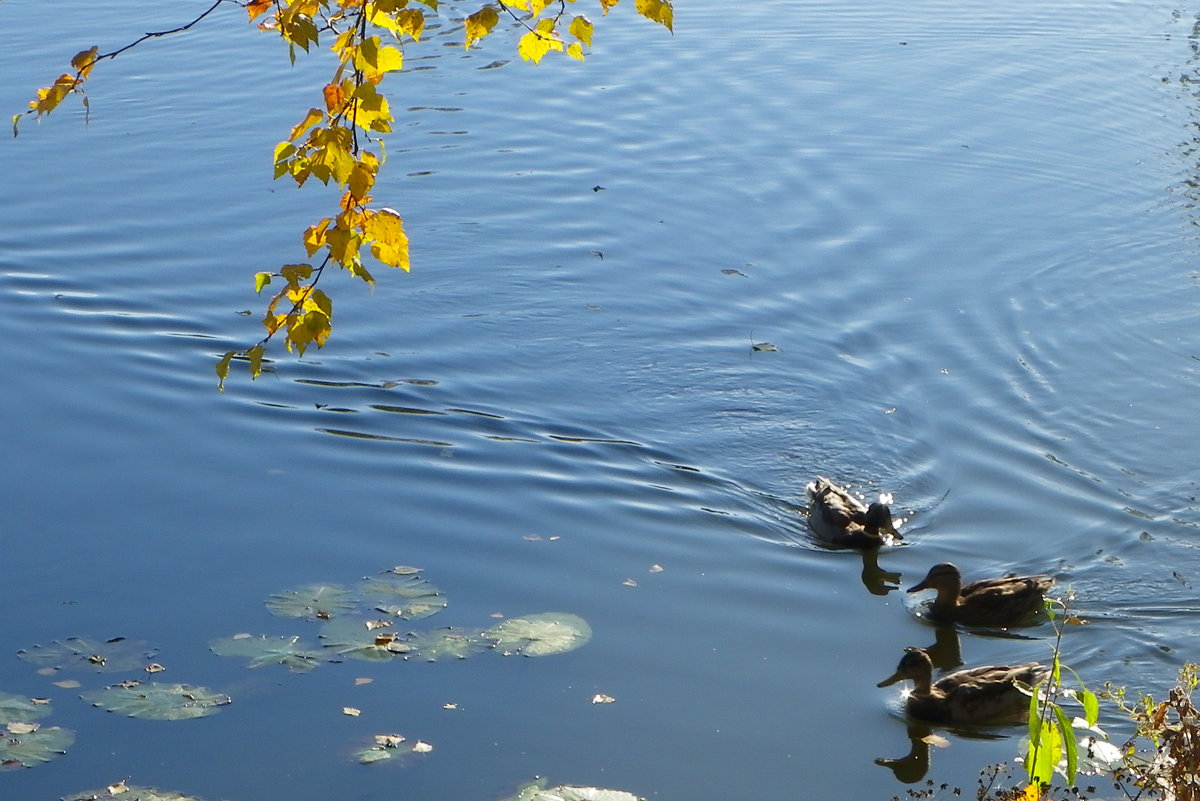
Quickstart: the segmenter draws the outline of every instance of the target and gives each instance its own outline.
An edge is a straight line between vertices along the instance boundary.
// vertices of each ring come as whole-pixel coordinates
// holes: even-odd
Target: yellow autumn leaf
[[[638,13],[650,20],[658,22],[668,29],[673,31],[673,8],[669,0],[636,0],[636,9]]]
[[[423,32],[425,21],[425,17],[423,13],[416,9],[406,9],[398,13],[395,17],[399,30],[398,32],[405,33],[415,40],[419,40]]]
[[[349,192],[352,198],[359,202],[364,202],[373,186],[375,178],[373,173],[359,162],[352,170],[347,183]]]
[[[299,288],[299,281],[308,279],[312,274],[312,267],[308,264],[290,264],[282,266],[279,272],[288,283],[288,291],[297,291]]]
[[[539,63],[542,57],[551,50],[559,51],[563,50],[563,43],[550,34],[536,29],[522,36],[518,44],[518,53],[523,59]]]
[[[98,47],[94,46],[91,48],[77,53],[71,60],[71,64],[76,70],[81,79],[86,79],[89,75],[96,61],[96,56],[98,52]]]
[[[245,7],[249,15],[249,21],[253,22],[258,17],[270,10],[272,6],[271,0],[249,0]]]
[[[261,373],[262,362],[264,357],[264,345],[258,344],[246,351],[246,356],[249,362],[250,372],[252,378],[257,378]]]
[[[469,48],[473,43],[489,34],[500,19],[495,8],[489,5],[466,17],[465,23],[465,47]]]
[[[568,45],[566,49],[567,54],[572,58],[581,61],[585,60],[585,57],[582,46],[579,42],[575,42]]]
[[[293,128],[288,140],[290,142],[294,141],[304,134],[310,128],[318,123],[324,118],[324,114],[319,109],[311,108],[307,113],[304,119]]]
[[[530,0],[530,9],[534,17],[539,15],[553,0]]]
[[[575,17],[570,24],[568,28],[569,33],[585,45],[591,47],[592,38],[594,26],[585,16],[580,15]]]
[[[408,239],[404,231],[402,219],[395,211],[385,208],[376,211],[365,220],[363,227],[365,237],[372,242],[371,249],[372,255],[382,263],[409,271]]]
[[[600,0],[601,5],[603,10],[603,14],[607,14],[612,8],[616,6],[619,0]]]
[[[223,391],[223,384],[228,375],[230,363],[235,353],[233,350],[225,353],[215,366],[215,369],[218,376],[218,389]]]

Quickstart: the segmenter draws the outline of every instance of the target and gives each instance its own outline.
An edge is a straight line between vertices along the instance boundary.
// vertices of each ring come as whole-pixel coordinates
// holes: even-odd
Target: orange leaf
[[[272,5],[271,0],[250,0],[245,7],[249,15],[249,20],[253,21],[258,17],[270,10]]]
[[[334,83],[330,83],[324,87],[323,93],[327,109],[330,114],[335,114],[343,107],[346,101],[346,93],[341,85]]]

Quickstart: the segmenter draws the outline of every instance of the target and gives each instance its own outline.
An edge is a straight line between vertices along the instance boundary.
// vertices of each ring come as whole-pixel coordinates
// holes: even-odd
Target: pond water
[[[1200,562],[1197,216],[1195,9],[1156,2],[861,3],[677,1],[674,36],[620,7],[600,24],[591,58],[523,64],[503,36],[465,53],[450,11],[389,86],[400,117],[377,198],[402,212],[413,244],[413,273],[377,270],[377,289],[333,275],[334,339],[301,360],[281,353],[256,383],[238,373],[217,393],[214,359],[259,337],[252,273],[303,259],[298,232],[329,212],[331,193],[270,180],[270,150],[317,100],[329,59],[288,59],[232,5],[186,36],[147,43],[96,70],[89,123],[75,102],[0,146],[0,271],[3,557],[5,632],[0,691],[54,700],[48,723],[77,731],[66,757],[0,778],[0,798],[48,800],[122,779],[214,799],[496,799],[529,778],[620,788],[654,799],[890,797],[925,772],[875,766],[911,748],[893,689],[876,689],[907,647],[939,639],[881,570],[910,587],[935,561],[954,560],[970,576],[1049,571],[1091,624],[1067,632],[1063,659],[1089,681],[1160,692],[1197,650]],[[396,565],[414,565],[446,594],[447,610],[412,627],[489,627],[503,617],[555,611],[579,614],[594,630],[587,646],[556,657],[329,663],[304,676],[212,655],[208,642],[240,632],[315,637],[317,624],[270,617],[262,604],[272,593],[317,582],[347,584]],[[202,11],[208,3],[139,7],[140,18],[71,0],[1,4],[0,106],[14,113],[81,48],[109,49]],[[105,714],[77,697],[130,674],[39,674],[15,652],[67,637],[146,640],[169,681],[206,685],[235,699],[217,716],[169,724]],[[804,483],[818,473],[895,497],[908,538],[873,560],[816,546],[802,519]],[[981,767],[1013,757],[1017,739],[950,738],[930,755],[929,777],[970,787]],[[1046,659],[1053,641],[1047,625],[1007,638],[964,633],[957,643],[966,664]],[[348,753],[382,731],[425,741],[435,750],[401,768],[355,765]]]

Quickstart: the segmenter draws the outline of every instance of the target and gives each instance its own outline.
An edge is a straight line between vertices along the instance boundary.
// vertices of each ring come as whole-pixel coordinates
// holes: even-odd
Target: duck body
[[[806,487],[809,500],[808,517],[809,526],[819,538],[829,544],[841,547],[862,548],[875,548],[902,538],[894,526],[887,496],[881,496],[880,501],[865,505],[846,490],[823,477],[819,476]]]
[[[946,561],[933,566],[922,581],[907,591],[911,593],[933,588],[938,592],[928,611],[929,617],[940,622],[982,626],[1004,627],[1026,622],[1044,607],[1045,593],[1054,583],[1054,578],[1044,575],[1018,576],[979,580],[964,585],[958,567]]]
[[[954,672],[932,682],[933,664],[927,653],[920,648],[907,648],[894,674],[877,685],[882,688],[904,680],[913,680],[915,687],[904,703],[907,714],[931,723],[969,725],[990,725],[1022,722],[1028,713],[1029,697],[1018,687],[1018,683],[1033,686],[1044,680],[1050,671],[1044,665],[1034,662],[1013,666],[980,666]]]

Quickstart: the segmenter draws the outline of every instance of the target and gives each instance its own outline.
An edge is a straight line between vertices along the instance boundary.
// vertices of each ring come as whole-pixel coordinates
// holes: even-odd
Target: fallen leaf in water
[[[10,735],[22,735],[29,734],[36,731],[40,728],[39,724],[33,723],[17,722],[13,722],[6,725],[7,730]]]
[[[458,708],[456,703],[446,703],[442,705],[442,709],[451,710],[457,710]]]
[[[342,713],[345,715],[357,717],[361,714],[361,710],[351,707],[343,707]]]
[[[159,663],[152,663],[143,668],[146,672],[151,674],[165,671],[167,669]]]
[[[354,679],[354,686],[360,686],[372,683],[375,680],[372,678],[361,677]]]
[[[659,573],[664,571],[664,569],[661,565],[655,564],[649,568],[649,572],[654,573]]]
[[[637,587],[638,585],[636,581],[631,578],[628,578],[621,583],[625,586],[632,587]]]
[[[74,680],[62,680],[64,681],[54,682],[55,686],[65,689],[72,689],[77,688],[81,686],[79,682]]]
[[[950,741],[946,738],[936,733],[931,733],[921,738],[921,741],[929,745],[941,748],[947,747],[950,745]]]
[[[752,344],[752,350],[754,351],[777,352],[781,350],[775,345],[768,342],[758,343]]]
[[[412,749],[414,753],[427,753],[433,751],[433,746],[422,741],[418,741],[413,744]]]
[[[607,704],[614,703],[616,699],[614,697],[604,694],[597,694],[592,697],[591,702],[593,704]]]

